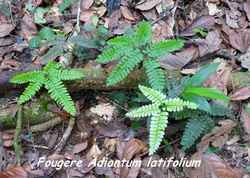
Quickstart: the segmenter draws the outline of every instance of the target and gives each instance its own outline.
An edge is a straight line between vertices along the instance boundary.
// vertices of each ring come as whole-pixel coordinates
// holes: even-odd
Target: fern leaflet
[[[152,155],[158,148],[159,147],[162,140],[164,136],[165,132],[165,128],[167,127],[168,119],[168,112],[161,112],[161,113],[153,115],[151,118],[150,125],[150,130],[149,143],[150,147],[149,150],[149,154]]]
[[[128,75],[137,65],[139,63],[143,60],[143,55],[137,50],[134,51],[129,53],[125,56],[122,59],[111,73],[107,79],[107,84],[108,86],[113,85],[119,82],[128,76]]]
[[[166,80],[165,79],[165,75],[160,66],[159,62],[156,61],[152,59],[151,59],[144,61],[143,64],[146,71],[147,76],[149,81],[150,86],[154,89],[161,91],[165,88],[165,84]]]
[[[190,119],[189,119],[187,124],[181,141],[182,149],[185,150],[189,149],[193,144],[194,146],[195,141],[200,138],[201,135],[206,133],[209,132],[210,129],[214,127],[214,122],[211,118],[207,117],[198,117],[200,118]]]
[[[179,39],[174,39],[172,40],[167,40],[161,41],[152,45],[149,49],[148,51],[148,55],[153,58],[156,58],[161,57],[161,56],[166,54],[177,50],[183,47],[184,45],[184,41]]]
[[[154,104],[149,104],[151,105],[146,105],[139,108],[135,109],[125,115],[128,117],[146,117],[154,115],[155,113],[159,113],[161,112],[158,105]]]
[[[150,23],[146,22],[147,21],[143,21],[138,24],[134,37],[135,35],[135,43],[137,44],[136,46],[144,45],[150,42],[151,42],[152,35],[152,31]]]
[[[165,102],[166,98],[166,96],[162,93],[153,89],[140,85],[139,84],[139,88],[142,93],[151,101],[156,104],[160,105]]]
[[[37,92],[39,91],[43,84],[44,83],[37,82],[33,83],[35,82],[30,82],[28,86],[26,87],[24,91],[21,95],[18,101],[18,104],[22,104],[30,100],[36,93]]]

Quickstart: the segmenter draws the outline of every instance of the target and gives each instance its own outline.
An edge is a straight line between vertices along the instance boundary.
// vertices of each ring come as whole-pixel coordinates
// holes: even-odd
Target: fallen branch
[[[17,164],[20,165],[21,165],[21,151],[22,149],[21,144],[21,140],[20,136],[22,129],[22,106],[19,106],[17,117],[17,120],[15,132],[13,144],[15,151]]]

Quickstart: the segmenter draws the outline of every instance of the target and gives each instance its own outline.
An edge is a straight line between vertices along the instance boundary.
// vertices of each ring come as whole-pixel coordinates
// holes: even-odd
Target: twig
[[[42,123],[35,125],[31,126],[28,130],[32,132],[40,132],[48,130],[48,129],[53,127],[61,123],[62,121],[63,120],[59,117],[57,117],[55,118],[50,120],[43,123]],[[7,130],[4,132],[9,133],[13,133],[16,131],[12,129],[11,130]]]
[[[75,124],[75,122],[76,118],[74,117],[70,117],[70,118],[67,129],[65,131],[60,141],[56,146],[55,149],[55,153],[60,153],[65,145],[68,139],[71,134],[71,130],[72,131]]]
[[[60,124],[62,121],[63,120],[59,117],[57,117],[53,119],[43,123],[37,125],[31,126],[29,130],[32,132],[39,132],[47,130],[50,128],[54,127],[56,125]]]
[[[17,117],[16,129],[15,130],[14,143],[13,143],[15,151],[17,163],[19,166],[21,163],[21,156],[20,158],[21,152],[21,141],[20,137],[21,138],[20,136],[22,127],[22,105],[20,105],[18,110]]]

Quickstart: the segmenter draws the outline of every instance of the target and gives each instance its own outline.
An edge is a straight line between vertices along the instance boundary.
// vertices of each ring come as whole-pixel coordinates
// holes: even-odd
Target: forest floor
[[[0,0],[0,178],[52,177],[59,178],[77,177],[90,178],[203,178],[250,178],[250,106],[249,102],[250,94],[250,61],[250,0],[114,0]],[[165,134],[165,138],[155,154],[149,157],[148,148],[149,129],[147,120],[134,121],[124,116],[128,111],[144,102],[137,89],[137,83],[129,82],[111,87],[105,85],[106,74],[110,72],[116,63],[112,62],[104,65],[97,64],[95,60],[102,51],[106,41],[116,36],[126,34],[142,20],[149,21],[152,25],[153,41],[159,41],[165,39],[180,38],[185,40],[185,46],[177,52],[163,56],[160,60],[161,67],[168,72],[168,81],[175,81],[184,76],[190,76],[194,74],[206,64],[216,62],[220,63],[217,71],[206,80],[203,86],[211,88],[217,88],[230,98],[230,102],[226,106],[232,114],[228,116],[216,117],[215,127],[199,138],[191,148],[184,152],[181,148],[181,138],[187,120],[169,121]],[[47,96],[44,89],[23,107],[24,119],[20,136],[20,161],[14,148],[15,124],[18,111],[17,100],[24,88],[12,85],[9,81],[12,76],[21,71],[28,71],[38,69],[50,60],[55,60],[69,67],[84,68],[100,76],[83,83],[66,83],[78,111],[75,122],[69,122],[69,115],[51,100]],[[169,167],[147,165],[148,161],[172,158],[176,160],[201,160],[201,165],[197,168],[169,166]],[[108,161],[113,160],[120,160],[141,161],[142,165],[129,167],[123,166],[94,165],[93,160],[104,160]],[[55,160],[72,161],[81,161],[81,166],[61,166],[57,164],[57,168],[48,163],[59,163]],[[126,80],[140,81],[140,73],[136,73]],[[76,34],[81,37],[70,43],[68,39]],[[97,73],[105,69],[105,74]],[[218,101],[209,101],[212,105]],[[44,102],[48,102],[44,111]],[[42,160],[48,161],[46,166]],[[49,42],[52,38],[57,40]]]

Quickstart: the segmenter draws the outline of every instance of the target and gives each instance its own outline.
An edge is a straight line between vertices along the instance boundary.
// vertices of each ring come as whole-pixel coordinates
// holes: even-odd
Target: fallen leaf
[[[213,53],[217,51],[221,48],[222,38],[221,40],[220,35],[218,31],[213,31],[209,32],[205,39],[199,39],[195,40],[195,43],[198,45],[199,53],[200,56],[205,56],[206,54]]]
[[[137,4],[135,8],[143,11],[146,11],[151,9],[160,3],[162,0],[145,0],[147,1],[143,1],[141,4],[140,2]]]
[[[98,159],[98,158],[102,153],[102,151],[101,151],[96,143],[94,143],[88,152],[86,156],[87,160],[89,160]]]
[[[250,0],[246,1],[248,2],[244,2],[243,8],[246,14],[249,21],[250,21]]]
[[[92,5],[94,2],[94,0],[83,0],[85,1],[81,1],[81,9],[89,9]]]
[[[217,14],[221,12],[221,9],[219,9],[216,3],[214,3],[207,1],[207,4],[206,4],[208,8],[209,14],[210,15],[212,16]]]
[[[20,34],[24,39],[29,40],[37,33],[37,28],[34,22],[33,21],[32,17],[29,15],[25,14],[22,19],[21,22],[21,30]]]
[[[124,18],[128,20],[135,21],[135,19],[130,11],[127,7],[123,6],[121,6],[121,12]]]
[[[19,166],[15,166],[15,167],[10,168],[4,171],[0,172],[0,178],[28,178],[28,174],[24,168]]]
[[[212,153],[210,154],[195,153],[191,158],[191,160],[201,160],[201,166],[197,168],[191,169],[186,169],[187,173],[188,173],[188,177],[193,178],[242,178],[243,174],[242,173],[239,169],[234,169],[230,167],[227,163],[218,156],[217,155]]]
[[[142,154],[147,152],[147,145],[145,143],[138,139],[131,139],[126,145],[123,151],[122,158],[126,160],[131,160],[135,155]]]
[[[232,68],[231,66],[227,65],[227,64],[224,60],[225,59],[220,59],[224,61],[220,62],[220,64],[215,74],[211,75],[208,80],[205,81],[204,86],[207,87],[212,88],[216,88],[223,92],[223,93],[227,94],[227,87],[231,76]],[[219,59],[221,58],[216,58]]]
[[[181,69],[183,67],[193,59],[196,59],[194,58],[198,57],[198,51],[196,47],[192,46],[190,47],[185,49],[180,52],[178,52],[174,54],[168,54],[164,56],[159,59],[161,66],[166,69]]]
[[[215,18],[212,16],[203,16],[196,18],[191,24],[180,33],[180,36],[191,36],[195,35],[194,29],[199,28],[211,29],[214,26],[215,22]]]
[[[117,111],[115,106],[109,103],[101,103],[95,106],[90,108],[90,112],[91,112],[97,115],[102,118],[102,119],[106,121],[110,121],[114,119],[115,116]]]
[[[248,99],[250,96],[250,87],[244,87],[242,88],[241,88],[235,91],[230,97],[232,101],[239,101]]]
[[[242,109],[241,116],[241,120],[243,124],[244,129],[246,133],[250,134],[250,115],[246,109]]]
[[[15,26],[14,26],[11,24],[6,23],[2,23],[1,25],[0,23],[0,38],[3,37],[7,36],[7,34],[8,36],[10,32],[14,30]]]
[[[228,138],[228,136],[231,132],[233,128],[237,125],[234,121],[227,119],[229,120],[223,120],[218,123],[221,126],[214,127],[212,131],[204,136],[203,137],[197,147],[200,152],[202,152],[206,150],[209,146],[211,142],[213,144],[211,145],[218,147],[222,147],[226,142]]]
[[[82,142],[84,143],[81,143],[74,145],[72,153],[73,152],[75,154],[79,153],[83,151],[87,148],[88,145],[87,142]]]
[[[239,58],[238,60],[242,63],[241,64],[242,67],[247,69],[250,70],[250,45],[248,49],[246,52],[247,53],[242,54]]]
[[[112,122],[106,125],[102,124],[101,126],[101,124],[97,126],[98,133],[103,136],[112,138],[119,137],[119,138],[123,136],[128,130],[126,126],[123,123],[119,122]]]
[[[229,41],[232,47],[238,50],[243,53],[245,53],[248,49],[250,45],[250,29],[246,29],[242,30],[238,30],[238,31],[233,30],[229,30],[225,31],[227,34],[229,38]]]
[[[92,16],[94,16],[95,12],[91,10],[84,10],[82,11],[81,12],[80,17],[80,21],[85,22],[86,22],[90,21]]]

